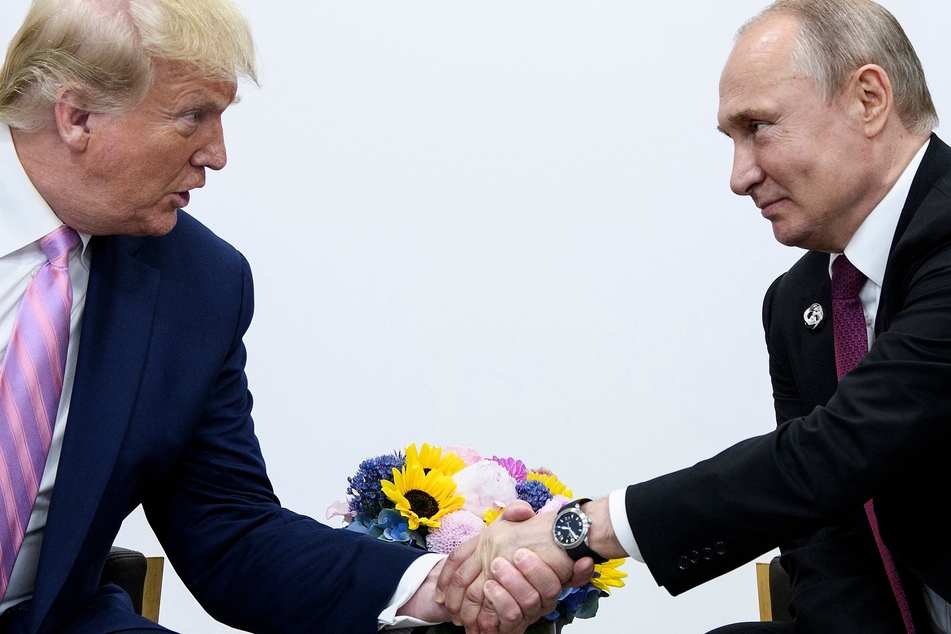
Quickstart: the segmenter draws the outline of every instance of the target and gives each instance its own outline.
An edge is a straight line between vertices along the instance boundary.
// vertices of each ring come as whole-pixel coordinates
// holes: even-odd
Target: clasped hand
[[[455,548],[440,570],[435,597],[437,602],[445,607],[456,625],[465,625],[467,634],[517,634],[554,609],[563,588],[582,586],[593,575],[593,562],[589,557],[575,563],[554,542],[551,531],[555,513],[535,514],[528,503],[517,501],[507,506],[502,516],[478,535]]]

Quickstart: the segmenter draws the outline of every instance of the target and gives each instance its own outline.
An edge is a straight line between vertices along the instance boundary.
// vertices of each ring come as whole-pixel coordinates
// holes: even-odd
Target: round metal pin
[[[819,303],[814,303],[806,309],[803,315],[806,326],[811,329],[817,328],[824,318],[824,311],[822,307]]]

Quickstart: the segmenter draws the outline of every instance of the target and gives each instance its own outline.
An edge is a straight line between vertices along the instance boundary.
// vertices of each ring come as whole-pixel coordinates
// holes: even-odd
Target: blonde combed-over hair
[[[53,105],[67,90],[75,104],[94,112],[121,112],[137,105],[151,86],[157,61],[181,64],[201,79],[212,81],[236,81],[240,76],[257,83],[255,49],[247,21],[231,0],[34,0],[22,26],[12,40],[0,74],[0,122],[25,130],[37,130],[50,120]]]

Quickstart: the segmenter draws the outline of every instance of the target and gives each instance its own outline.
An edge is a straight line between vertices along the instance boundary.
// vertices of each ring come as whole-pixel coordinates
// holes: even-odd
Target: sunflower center
[[[420,518],[431,518],[439,512],[439,506],[437,500],[427,492],[416,489],[405,492],[404,496],[409,503],[412,511]]]

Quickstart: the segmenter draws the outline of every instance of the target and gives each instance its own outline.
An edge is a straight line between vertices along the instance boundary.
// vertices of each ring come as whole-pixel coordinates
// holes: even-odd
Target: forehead
[[[167,108],[184,107],[192,108],[197,107],[222,111],[235,101],[237,85],[234,80],[214,80],[208,79],[189,67],[180,64],[156,63],[154,81],[147,97]]]
[[[792,55],[797,41],[798,26],[794,19],[783,16],[762,18],[748,27],[738,38],[725,64],[720,80],[720,113],[721,123],[743,111],[765,107],[782,93],[794,85],[798,91],[812,82],[792,65]]]

